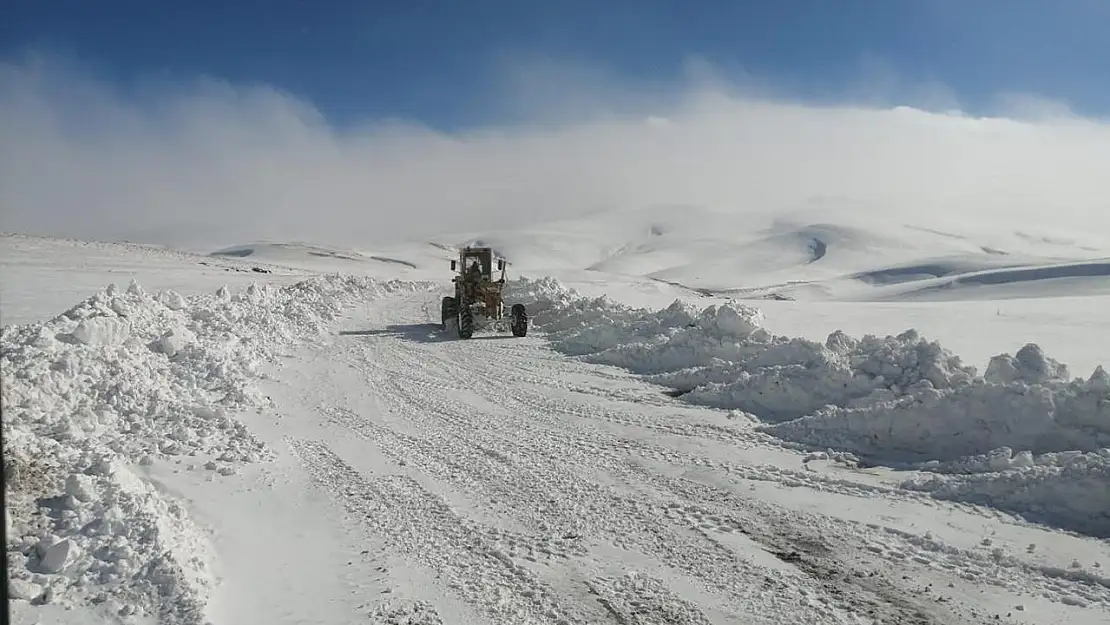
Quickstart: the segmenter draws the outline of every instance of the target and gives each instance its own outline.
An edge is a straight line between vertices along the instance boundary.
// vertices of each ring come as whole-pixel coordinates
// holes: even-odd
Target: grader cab
[[[476,318],[497,322],[505,318],[505,307],[502,295],[505,279],[506,262],[503,258],[496,261],[499,277],[494,280],[494,255],[491,247],[466,247],[460,250],[459,259],[451,261],[451,270],[457,274],[453,277],[454,296],[446,296],[442,299],[441,310],[442,315],[441,328],[446,331],[452,321],[456,324],[459,338],[466,339],[472,338]],[[512,305],[509,312],[509,327],[514,337],[526,337],[528,322],[525,305],[517,303]]]

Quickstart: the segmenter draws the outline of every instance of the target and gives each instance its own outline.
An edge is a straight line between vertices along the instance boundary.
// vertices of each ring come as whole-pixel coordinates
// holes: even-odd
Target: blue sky
[[[1110,110],[1110,4],[1101,0],[569,0],[560,1],[498,0],[376,2],[284,0],[168,2],[131,1],[8,0],[0,25],[0,54],[13,60],[29,49],[76,58],[103,79],[122,85],[138,80],[189,80],[200,74],[239,83],[266,83],[309,100],[335,124],[376,117],[411,117],[443,129],[492,121],[507,113],[501,100],[507,78],[534,59],[598,71],[622,83],[664,85],[679,78],[691,57],[706,61],[727,78],[755,81],[793,95],[825,98],[856,90],[869,83],[885,84],[892,98],[903,85],[940,84],[952,92],[967,111],[988,109],[996,93],[1027,93],[1068,102],[1075,112],[1105,116]]]

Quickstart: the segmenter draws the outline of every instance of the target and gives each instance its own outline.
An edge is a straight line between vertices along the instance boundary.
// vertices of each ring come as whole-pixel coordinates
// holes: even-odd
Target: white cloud
[[[545,64],[511,74],[502,97],[519,114],[533,112],[534,123],[488,127],[446,134],[413,123],[373,120],[339,130],[305,102],[267,86],[235,86],[213,80],[118,91],[54,60],[30,57],[0,67],[0,230],[215,246],[259,239],[296,240],[368,245],[453,231],[532,222],[614,206],[632,207],[657,203],[700,204],[735,211],[764,211],[822,196],[847,197],[884,214],[931,211],[988,221],[1077,223],[1110,215],[1110,124],[1081,119],[1040,99],[1010,97],[1006,103],[1035,104],[1035,119],[980,118],[899,107],[809,105],[768,97],[762,85],[726,85],[702,63],[691,62],[688,84],[623,86],[601,71],[569,71]],[[953,108],[956,99],[941,86],[931,84],[912,96],[943,111]],[[881,83],[903,86],[884,70]]]

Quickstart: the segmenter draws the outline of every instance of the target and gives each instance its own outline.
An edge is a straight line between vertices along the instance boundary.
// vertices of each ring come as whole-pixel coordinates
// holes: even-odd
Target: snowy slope
[[[246,245],[232,246],[211,252],[210,256],[218,258],[236,258],[304,269],[316,272],[333,271],[351,274],[378,276],[401,276],[410,277],[422,271],[430,270],[442,276],[444,264],[454,256],[452,252],[431,244],[419,246],[408,245],[399,248],[374,251],[346,249],[303,243],[275,242],[260,242]]]
[[[709,293],[741,297],[779,296],[800,299],[884,300],[937,298],[956,299],[977,297],[972,287],[991,287],[994,298],[1000,285],[1009,285],[1008,297],[1043,297],[1054,288],[1057,295],[1110,292],[1110,237],[1082,223],[1057,225],[1061,232],[1035,234],[1000,224],[977,225],[967,220],[939,229],[929,226],[938,219],[934,214],[913,219],[897,211],[887,212],[845,201],[816,201],[794,209],[769,212],[663,205],[631,210],[609,211],[574,220],[537,224],[534,228],[478,233],[439,240],[451,244],[478,242],[491,245],[515,261],[519,271],[573,269],[647,278]]]
[[[485,331],[465,343],[442,334],[436,324],[450,251],[423,243],[383,250],[340,250],[321,244],[252,244],[201,256],[135,246],[5,237],[1,299],[5,466],[19,473],[8,485],[15,622],[374,623],[1101,623],[1110,618],[1110,451],[1110,386],[1099,369],[1107,326],[1097,282],[1004,300],[866,302],[892,286],[850,277],[946,255],[909,230],[807,221],[704,229],[647,210],[656,232],[612,215],[511,233],[480,234],[514,260],[512,298],[529,303],[535,325],[525,340]],[[766,270],[785,282],[816,280],[824,301],[729,300],[688,288],[712,260],[714,288],[746,288]],[[1100,254],[1055,240],[1022,246],[1023,263],[1088,262]],[[972,254],[958,273],[1000,269],[954,242],[946,257]],[[898,335],[918,321],[934,325],[926,334],[863,339],[864,331]],[[826,243],[824,257],[806,262],[807,236]],[[975,369],[957,357],[966,345],[975,355]],[[1071,324],[1044,328],[1049,313]],[[973,323],[1004,318],[992,332]]]

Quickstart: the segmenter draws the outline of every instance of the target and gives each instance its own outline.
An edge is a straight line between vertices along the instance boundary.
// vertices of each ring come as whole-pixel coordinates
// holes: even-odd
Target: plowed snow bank
[[[553,279],[522,280],[512,285],[512,299],[528,303],[536,328],[547,332],[553,347],[591,362],[624,367],[676,391],[689,402],[751,413],[767,423],[760,428],[779,437],[821,449],[834,448],[877,461],[899,465],[930,460],[953,460],[1006,447],[1035,454],[1054,452],[1096,452],[1110,446],[1110,375],[1100,366],[1086,379],[1070,379],[1066,366],[1049,358],[1033,343],[1013,354],[994,356],[983,375],[938,344],[909,330],[897,336],[856,338],[836,331],[823,342],[773,335],[761,327],[762,314],[756,309],[734,302],[697,309],[679,300],[663,310],[634,309],[604,298],[586,299]],[[1058,512],[1054,519],[1073,527],[1093,499],[1110,510],[1110,488],[1103,465],[1097,462],[1074,466],[1067,475],[1043,471],[999,478],[1009,482],[1027,480],[1030,486],[1060,479],[1104,486],[1087,492],[1087,503]],[[1012,487],[1008,495],[992,498],[994,504],[1016,511],[1030,510]],[[1110,519],[1087,515],[1081,525],[1088,532],[1110,534]],[[949,486],[947,496],[981,500],[971,483]]]
[[[935,475],[905,481],[902,486],[909,489],[928,492],[939,498],[982,504],[1017,513],[1031,520],[1050,524],[1103,538],[1110,538],[1110,448],[1091,453],[1073,452],[1057,453],[1034,456],[1027,451],[1014,454],[1011,448],[1001,448],[989,454],[951,465],[934,467],[934,470],[957,474]],[[958,474],[962,470],[969,474]]]
[[[314,339],[348,302],[421,287],[416,284],[328,276],[285,287],[252,285],[241,294],[219,293],[186,298],[171,291],[150,295],[134,282],[122,293],[113,285],[48,322],[4,327],[0,338],[6,467],[8,471],[11,575],[17,598],[66,604],[90,603],[117,615],[156,616],[164,623],[202,623],[206,591],[204,538],[179,505],[139,477],[136,467],[157,459],[179,459],[186,470],[210,471],[212,476],[234,474],[238,463],[259,461],[270,453],[230,414],[267,401],[251,387],[263,363],[275,361],[281,346]]]

